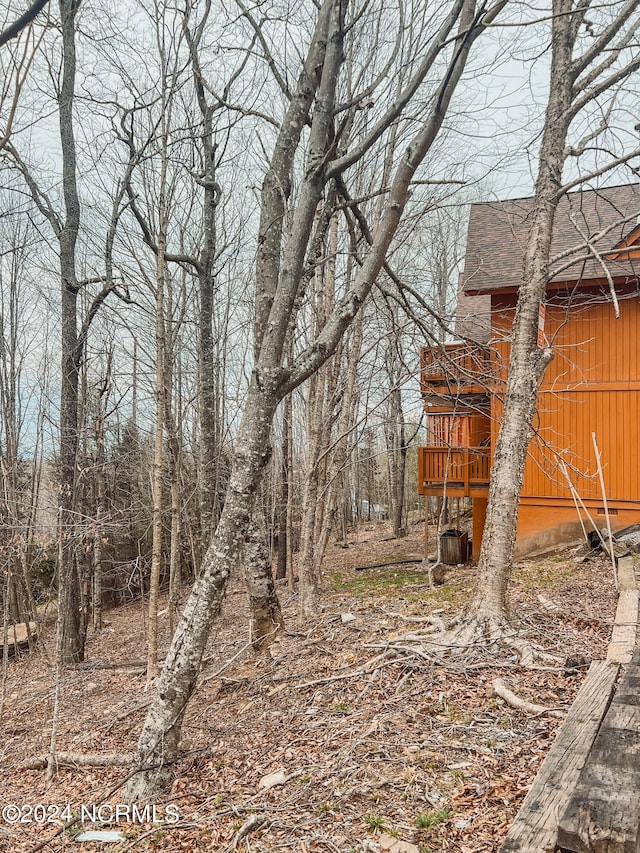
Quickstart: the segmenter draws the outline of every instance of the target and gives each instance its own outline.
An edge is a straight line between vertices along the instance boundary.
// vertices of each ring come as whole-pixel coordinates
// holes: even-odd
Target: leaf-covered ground
[[[183,730],[183,755],[171,793],[156,805],[156,823],[122,813],[111,827],[125,838],[117,843],[77,842],[78,832],[91,828],[87,821],[59,834],[54,806],[80,815],[81,806],[103,805],[102,817],[115,815],[127,769],[62,768],[48,785],[42,770],[26,770],[23,763],[48,752],[53,704],[53,625],[45,627],[45,648],[10,663],[0,746],[0,801],[18,807],[23,823],[0,822],[0,849],[25,853],[49,838],[44,850],[177,851],[398,851],[478,853],[497,850],[554,737],[560,719],[518,711],[491,695],[492,679],[502,677],[519,696],[549,708],[567,709],[586,670],[565,671],[565,658],[604,658],[616,604],[609,566],[602,558],[579,563],[576,552],[520,563],[513,579],[512,624],[524,635],[558,656],[558,666],[547,663],[524,669],[506,649],[480,650],[462,660],[437,654],[437,645],[407,640],[427,624],[418,620],[437,614],[447,621],[461,612],[474,586],[473,567],[449,568],[444,585],[431,590],[419,564],[354,571],[356,565],[421,555],[424,528],[417,526],[404,540],[385,540],[383,527],[370,527],[348,549],[330,548],[326,562],[325,614],[316,623],[300,626],[296,620],[296,602],[285,586],[279,587],[289,630],[264,655],[255,657],[248,648],[247,614],[241,583],[235,579],[208,649],[200,687],[188,710]],[[143,668],[145,628],[142,603],[107,612],[104,630],[88,639],[86,664],[64,676],[57,750],[81,754],[132,752],[149,701]],[[25,806],[45,806],[31,813]]]

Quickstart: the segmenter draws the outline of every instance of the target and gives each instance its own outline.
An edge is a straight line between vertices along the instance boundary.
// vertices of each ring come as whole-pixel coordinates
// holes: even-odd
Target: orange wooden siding
[[[478,446],[488,442],[490,434],[489,419],[485,415],[477,414],[454,415],[441,413],[439,414],[428,414],[426,424],[427,444],[431,446],[460,447]]]
[[[611,301],[589,304],[583,294],[581,307],[572,306],[570,316],[565,308],[547,304],[545,333],[554,350],[555,358],[547,369],[538,399],[538,412],[535,422],[538,434],[531,442],[522,496],[572,500],[558,461],[560,456],[569,467],[572,479],[581,496],[591,504],[601,504],[601,494],[597,476],[591,433],[596,433],[605,469],[605,481],[608,499],[615,501],[640,501],[640,473],[638,469],[638,446],[640,442],[640,301],[637,295],[620,301],[620,319],[615,319]],[[494,307],[500,312],[494,316],[495,334],[506,333],[511,322],[514,296],[494,297]],[[492,444],[496,438],[501,406],[495,398],[492,402]],[[496,348],[501,361],[508,357],[508,343],[498,343]]]

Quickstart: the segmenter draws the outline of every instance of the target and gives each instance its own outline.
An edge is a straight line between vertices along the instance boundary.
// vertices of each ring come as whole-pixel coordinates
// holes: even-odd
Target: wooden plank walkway
[[[564,853],[640,853],[640,662],[640,650],[635,652],[639,605],[634,556],[618,560],[619,600],[607,660],[593,662],[585,680],[501,848],[499,853],[551,853],[560,847]],[[618,674],[625,663],[626,667],[616,694],[612,700]]]
[[[619,596],[611,642],[608,648],[607,659],[620,663],[630,663],[636,641],[636,628],[638,620],[638,591],[635,577],[634,558],[629,555],[618,560],[617,574],[618,578]]]
[[[610,702],[619,668],[614,662],[595,661],[591,665],[577,696],[558,732],[556,739],[529,791],[507,836],[500,849],[500,853],[541,853],[555,850],[559,815],[565,809]]]
[[[634,589],[625,589],[620,592],[612,635],[612,639],[607,650],[607,660],[625,664],[631,661],[636,641],[636,627],[638,620],[638,591]]]
[[[640,764],[638,757],[640,750],[640,655],[636,653],[633,664],[627,666],[615,696],[600,728],[574,791],[560,820],[558,828],[558,848],[571,853],[637,853],[640,849]]]
[[[618,560],[617,568],[618,578],[618,586],[620,591],[631,590],[637,589],[637,584],[635,576],[635,559],[631,556],[627,556]]]

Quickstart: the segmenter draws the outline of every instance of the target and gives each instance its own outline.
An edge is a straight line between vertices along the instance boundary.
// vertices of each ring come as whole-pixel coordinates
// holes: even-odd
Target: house
[[[592,434],[596,436],[602,459],[606,499],[614,531],[640,521],[640,186],[636,184],[570,193],[563,198],[556,213],[551,253],[552,259],[545,303],[540,310],[539,345],[551,347],[555,356],[543,376],[521,494],[516,553],[521,555],[580,537],[582,530],[577,506],[588,531],[593,528],[586,512],[600,529],[606,525],[604,501],[597,470]],[[474,204],[471,209],[464,267],[460,283],[456,331],[461,340],[441,348],[425,348],[422,353],[421,388],[427,413],[427,445],[419,449],[419,491],[424,495],[472,498],[473,513],[473,553],[477,558],[487,504],[492,450],[497,437],[509,349],[509,336],[515,310],[532,198]]]

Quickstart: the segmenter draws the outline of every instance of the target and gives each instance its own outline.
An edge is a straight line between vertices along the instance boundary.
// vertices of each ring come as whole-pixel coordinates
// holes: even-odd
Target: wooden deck
[[[551,853],[555,850],[558,824],[558,814],[567,806],[572,790],[576,785],[603,718],[609,706],[619,669],[618,665],[604,661],[597,661],[592,663],[584,682],[557,736],[552,749],[546,757],[534,782],[522,805],[517,817],[501,848],[501,853]]]
[[[465,342],[446,344],[440,347],[422,347],[421,352],[421,390],[423,395],[448,395],[460,393],[468,394],[473,393],[484,395],[488,394],[488,384],[491,379],[491,366],[490,353],[487,347]]]
[[[484,497],[488,495],[491,461],[488,447],[459,447],[451,448],[439,446],[420,446],[418,450],[418,492],[424,495],[441,495],[445,486],[449,496]]]
[[[637,640],[638,594],[633,557],[624,557],[618,563],[619,600],[612,637],[606,661],[593,661],[582,686],[501,848],[501,853],[640,853],[640,651],[634,650]],[[616,691],[616,681],[621,671],[622,677]]]

